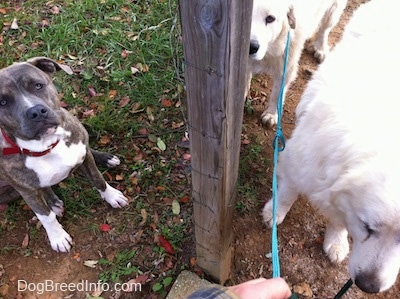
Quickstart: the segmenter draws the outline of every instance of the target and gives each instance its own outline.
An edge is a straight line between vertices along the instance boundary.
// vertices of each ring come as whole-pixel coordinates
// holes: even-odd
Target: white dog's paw
[[[322,63],[325,59],[326,55],[326,52],[322,50],[315,50],[314,55],[315,58],[317,59],[318,63]]]
[[[51,237],[49,236],[50,243],[53,250],[57,252],[69,252],[72,246],[72,238],[66,231],[62,229],[57,235],[52,235]]]
[[[317,59],[318,63],[322,63],[325,59],[327,51],[327,45],[324,44],[323,41],[307,41],[305,45],[306,50],[311,53],[313,53],[315,58]]]
[[[331,244],[325,248],[325,244],[324,246],[324,250],[328,257],[331,262],[337,264],[343,261],[346,257],[349,252],[349,246],[348,242],[345,243]]]
[[[349,252],[349,243],[347,237],[347,232],[344,228],[335,226],[329,223],[326,230],[325,234],[325,238],[323,246],[325,252],[332,263],[339,263],[343,261],[346,257]]]
[[[266,203],[263,209],[262,213],[263,219],[266,225],[271,228],[273,224],[273,201],[272,199]],[[282,215],[278,214],[280,213],[278,211],[276,219],[277,225],[278,225],[283,222],[284,218],[285,218],[286,214]]]
[[[277,122],[277,113],[272,113],[266,110],[262,113],[261,118],[262,124],[266,126],[266,127],[270,129],[276,126]]]
[[[106,182],[106,187],[105,191],[98,190],[102,198],[107,202],[114,208],[120,208],[128,205],[128,199],[124,196],[122,192],[112,187],[108,184]]]

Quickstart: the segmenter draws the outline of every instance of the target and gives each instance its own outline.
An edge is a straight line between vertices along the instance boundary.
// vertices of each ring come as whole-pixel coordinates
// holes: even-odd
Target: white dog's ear
[[[295,18],[293,6],[291,5],[289,8],[289,10],[287,14],[288,20],[288,21],[290,28],[295,29],[296,25],[296,18]]]

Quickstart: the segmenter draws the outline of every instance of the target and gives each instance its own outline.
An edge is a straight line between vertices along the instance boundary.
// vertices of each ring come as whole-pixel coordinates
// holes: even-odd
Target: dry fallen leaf
[[[28,246],[29,242],[29,236],[27,233],[24,238],[21,246],[22,248],[26,248]]]
[[[14,18],[10,27],[11,29],[15,30],[19,29],[18,23],[16,18]]]
[[[96,266],[98,262],[97,260],[87,260],[83,262],[84,266],[86,266],[90,268],[96,268]]]
[[[95,97],[97,94],[94,88],[95,87],[88,87],[89,96],[91,97]]]
[[[163,98],[162,100],[161,98],[161,103],[163,107],[171,107],[172,105],[172,101],[169,99]]]
[[[109,91],[109,98],[112,99],[117,95],[117,90],[113,89]]]
[[[102,145],[106,145],[112,142],[111,141],[111,140],[109,135],[103,135],[98,142],[98,143]]]
[[[312,289],[311,289],[310,285],[304,282],[297,284],[293,286],[293,288],[294,292],[305,297],[312,297],[313,295]]]
[[[146,210],[145,209],[141,209],[141,212],[142,220],[139,224],[139,226],[142,226],[146,223],[147,219],[147,215],[148,215]]]
[[[51,8],[51,12],[54,14],[59,14],[60,12],[60,8],[56,5]]]
[[[120,107],[124,107],[128,105],[130,101],[130,100],[129,96],[125,96],[120,100],[119,105]]]
[[[172,202],[172,211],[174,215],[179,215],[180,213],[180,205],[179,203],[175,198]]]
[[[131,67],[131,71],[132,75],[133,75],[139,72],[139,71],[140,70],[135,67]]]
[[[128,55],[133,53],[133,51],[123,50],[121,53],[121,57],[124,58],[126,58]]]
[[[105,232],[107,232],[111,230],[111,228],[109,224],[101,224],[99,227],[100,231]]]
[[[153,114],[154,110],[152,107],[148,106],[146,109],[146,111],[149,121],[152,122],[156,119],[155,118]]]

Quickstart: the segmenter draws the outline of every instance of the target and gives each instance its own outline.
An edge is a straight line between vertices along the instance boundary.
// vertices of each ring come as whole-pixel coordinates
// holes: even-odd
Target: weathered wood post
[[[247,81],[246,71],[249,46],[252,0],[180,0],[180,7],[185,67],[185,77],[187,97],[188,121],[192,168],[192,196],[194,204],[194,214],[197,262],[199,266],[222,284],[229,278],[232,255],[232,225],[235,200],[244,104]]]

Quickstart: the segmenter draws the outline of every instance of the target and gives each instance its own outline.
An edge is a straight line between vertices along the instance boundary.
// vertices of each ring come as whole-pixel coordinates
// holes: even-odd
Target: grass
[[[263,147],[259,142],[256,141],[245,146],[242,150],[241,158],[239,164],[239,173],[237,189],[238,193],[238,199],[236,202],[235,207],[237,211],[243,214],[252,210],[259,205],[259,199],[262,198],[259,191],[269,185],[265,182],[266,177],[265,174],[272,162],[265,158],[265,155]],[[247,175],[251,172],[251,176]]]
[[[133,273],[138,273],[138,268],[132,265],[132,260],[135,256],[136,252],[132,250],[122,250],[124,251],[118,252],[112,261],[108,260],[105,258],[101,258],[98,262],[104,269],[102,273],[101,273],[99,277],[100,281],[104,283],[111,282],[121,282],[123,278],[127,277]]]

